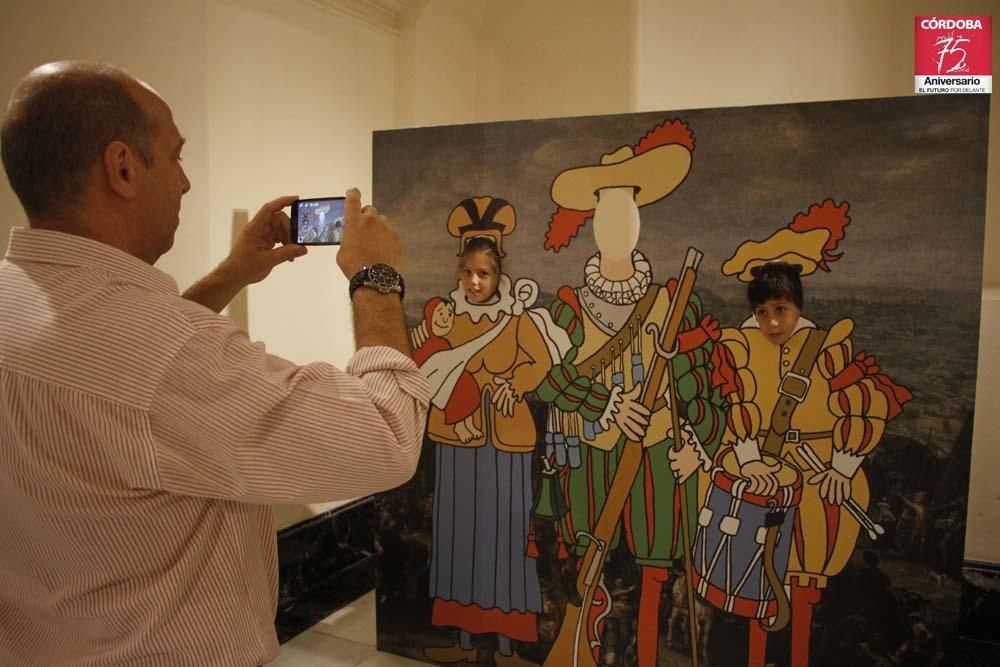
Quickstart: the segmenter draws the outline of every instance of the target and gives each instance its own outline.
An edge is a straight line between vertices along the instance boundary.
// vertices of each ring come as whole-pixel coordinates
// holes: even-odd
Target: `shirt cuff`
[[[834,450],[832,456],[832,468],[849,479],[853,478],[865,458],[863,455],[856,455],[843,451]]]
[[[758,461],[762,459],[757,441],[754,437],[746,440],[741,440],[732,445],[740,467],[751,461]]]
[[[689,440],[695,448],[701,468],[706,472],[710,472],[712,467],[712,461],[697,435],[689,422],[685,422],[682,427],[688,434]]]

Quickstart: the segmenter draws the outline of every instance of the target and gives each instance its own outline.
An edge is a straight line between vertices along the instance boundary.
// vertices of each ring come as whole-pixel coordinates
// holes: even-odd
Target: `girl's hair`
[[[495,242],[492,238],[484,236],[477,236],[469,239],[462,250],[459,264],[460,268],[464,266],[465,260],[469,257],[478,253],[484,253],[489,257],[498,279],[502,272],[502,266],[501,259],[498,248]]]
[[[772,262],[751,269],[752,279],[747,288],[747,296],[751,309],[755,309],[769,300],[774,299],[786,299],[794,303],[800,311],[803,306],[803,290],[800,275],[803,266],[782,262]]]

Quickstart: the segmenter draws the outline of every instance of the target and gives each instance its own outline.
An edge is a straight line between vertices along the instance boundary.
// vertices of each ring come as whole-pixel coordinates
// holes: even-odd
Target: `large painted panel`
[[[416,358],[431,382],[434,396],[420,468],[411,483],[378,499],[378,648],[437,664],[522,665],[943,665],[956,650],[981,298],[988,102],[982,97],[941,96],[653,113],[429,128],[375,133],[375,202],[398,219],[406,248],[407,316]],[[746,285],[775,261],[794,266],[805,288],[800,320],[772,337],[772,312],[752,312]],[[503,255],[498,294],[483,305],[467,298],[458,278],[458,250],[476,236],[491,237]]]

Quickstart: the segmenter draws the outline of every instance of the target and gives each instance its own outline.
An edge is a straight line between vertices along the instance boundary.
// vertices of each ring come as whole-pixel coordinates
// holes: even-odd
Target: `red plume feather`
[[[695,144],[693,134],[687,124],[680,120],[667,120],[648,132],[634,148],[634,154],[638,155],[657,147],[670,144],[679,144],[693,152]]]
[[[545,240],[544,248],[558,253],[561,248],[568,246],[571,241],[590,217],[594,214],[594,210],[580,211],[559,207],[551,218]]]
[[[789,227],[791,230],[802,233],[815,229],[827,229],[830,233],[830,237],[823,249],[823,256],[818,263],[819,268],[825,271],[830,272],[828,263],[836,261],[842,257],[843,253],[834,253],[840,241],[845,238],[845,228],[850,222],[850,218],[847,214],[849,207],[849,203],[845,201],[838,205],[831,199],[825,199],[822,204],[812,204],[806,213],[797,213]]]

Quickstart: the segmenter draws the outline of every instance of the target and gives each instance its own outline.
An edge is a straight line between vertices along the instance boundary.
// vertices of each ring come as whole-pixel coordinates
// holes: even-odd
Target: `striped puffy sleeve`
[[[575,363],[579,347],[584,343],[584,326],[579,302],[572,288],[564,286],[559,291],[549,310],[553,321],[567,332],[571,345],[561,362],[552,366],[536,389],[536,396],[545,403],[551,404],[563,412],[568,413],[578,412],[584,419],[593,422],[599,421],[611,402],[611,390],[599,381],[579,372]]]
[[[755,402],[757,391],[756,379],[749,368],[749,344],[744,334],[738,329],[725,328],[719,341],[714,347],[712,362],[712,385],[718,389],[730,407],[727,413],[727,430],[739,441],[755,440],[761,429],[762,418],[760,409]]]
[[[829,409],[836,419],[833,429],[833,467],[848,477],[852,477],[866,455],[875,449],[884,434],[887,422],[899,414],[904,403],[912,398],[912,394],[881,373],[875,357],[864,352],[854,355],[852,342],[848,336],[854,325],[848,320],[843,320],[832,327],[825,346],[817,362],[820,373],[830,385]]]
[[[419,458],[429,396],[429,385],[412,360],[389,347],[369,347],[357,352],[344,371],[324,362],[300,366],[266,353],[262,345],[252,343],[245,333],[219,317],[213,325],[200,327],[175,356],[160,379],[149,413],[149,435],[156,463],[155,478],[160,489],[181,494],[262,503],[320,502],[351,498],[395,487],[411,478]]]

